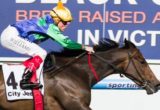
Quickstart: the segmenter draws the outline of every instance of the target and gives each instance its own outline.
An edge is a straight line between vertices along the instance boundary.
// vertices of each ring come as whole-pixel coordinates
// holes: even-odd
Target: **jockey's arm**
[[[70,39],[66,36],[64,36],[61,32],[56,26],[52,25],[52,28],[49,28],[49,29],[47,33],[51,38],[52,39],[59,43],[64,47],[70,49],[74,49],[81,50],[79,49],[85,50],[90,52],[94,52],[93,48],[91,47],[80,44]]]
[[[62,34],[58,34],[54,35],[57,36],[53,38],[56,42],[60,43],[63,47],[70,49],[82,49],[82,45],[70,39],[66,36],[65,36]]]

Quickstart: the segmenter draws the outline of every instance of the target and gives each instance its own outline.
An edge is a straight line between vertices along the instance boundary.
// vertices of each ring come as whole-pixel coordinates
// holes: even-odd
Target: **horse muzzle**
[[[159,90],[157,89],[160,89],[160,86],[156,87],[158,86],[147,85],[145,88],[148,95],[150,95],[155,93]]]
[[[160,84],[156,85],[157,92],[159,89],[160,91]]]

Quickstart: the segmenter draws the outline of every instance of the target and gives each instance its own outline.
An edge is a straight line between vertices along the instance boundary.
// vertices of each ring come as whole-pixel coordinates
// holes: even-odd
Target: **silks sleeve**
[[[76,50],[81,49],[82,49],[82,45],[68,38],[61,33],[57,26],[56,26],[52,24],[51,26],[50,24],[50,26],[47,33],[50,37],[59,43],[64,47],[70,49],[78,49]]]

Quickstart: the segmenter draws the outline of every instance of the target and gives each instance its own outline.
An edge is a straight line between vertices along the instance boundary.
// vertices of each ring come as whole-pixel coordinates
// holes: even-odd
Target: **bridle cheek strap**
[[[91,54],[88,53],[88,63],[89,67],[93,74],[97,82],[99,81],[99,78],[93,66],[92,67],[91,58]]]

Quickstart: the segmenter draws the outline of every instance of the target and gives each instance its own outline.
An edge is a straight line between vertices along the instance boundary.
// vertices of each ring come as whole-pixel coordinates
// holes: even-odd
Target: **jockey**
[[[62,34],[62,33],[68,26],[72,20],[72,16],[70,11],[67,7],[63,6],[63,3],[59,0],[57,6],[50,11],[50,14],[46,15],[43,17],[39,18],[35,18],[28,20],[21,21],[14,24],[10,25],[2,32],[1,37],[1,45],[18,53],[27,55],[31,56],[31,58],[23,62],[23,64],[26,68],[22,77],[22,80],[20,81],[20,85],[22,89],[29,89],[38,88],[42,87],[42,85],[38,83],[36,83],[30,82],[30,78],[32,77],[32,73],[36,71],[44,61],[47,55],[47,54],[46,50],[45,50],[38,45],[40,43],[44,41],[49,38],[50,38],[54,41],[58,42],[60,44],[64,47],[70,49],[75,49],[79,50],[82,49],[87,51],[91,53],[95,52],[94,51],[92,47],[84,45],[82,45],[73,41],[67,37]]]

